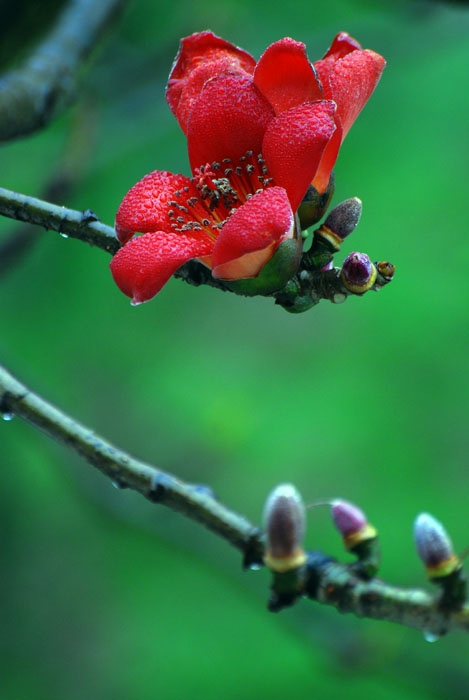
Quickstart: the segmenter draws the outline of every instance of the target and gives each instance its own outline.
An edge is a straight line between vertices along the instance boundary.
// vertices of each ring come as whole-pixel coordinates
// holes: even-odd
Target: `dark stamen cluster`
[[[175,199],[170,201],[168,213],[172,227],[177,232],[204,230],[211,237],[216,237],[216,230],[220,229],[233,210],[242,204],[254,194],[261,191],[272,183],[272,178],[268,176],[268,171],[261,153],[255,158],[252,151],[248,151],[239,159],[239,165],[234,166],[232,159],[225,157],[221,163],[215,161],[196,169],[191,182],[192,187],[187,186],[174,192]]]

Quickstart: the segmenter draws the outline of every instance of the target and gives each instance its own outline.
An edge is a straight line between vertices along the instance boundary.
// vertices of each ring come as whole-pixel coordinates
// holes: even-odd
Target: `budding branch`
[[[120,486],[134,489],[153,502],[162,504],[203,525],[241,551],[245,567],[263,564],[264,544],[261,531],[245,518],[226,507],[205,489],[186,483],[154,466],[142,462],[109,443],[97,434],[40,397],[16,379],[4,368],[0,367],[0,410],[4,415],[9,413],[24,419],[81,456]],[[455,629],[469,631],[469,605],[453,612],[442,608],[438,597],[419,589],[405,589],[392,586],[377,578],[368,581],[358,578],[351,565],[342,564],[318,552],[311,552],[308,561],[308,579],[303,595],[320,603],[333,606],[343,613],[348,612],[358,616],[390,621],[420,630],[425,634],[438,636]]]
[[[88,210],[82,212],[48,202],[0,187],[0,214],[10,218],[41,226],[80,240],[114,255],[120,247],[120,243],[113,228],[102,223],[94,213]],[[335,303],[340,303],[346,300],[349,295],[356,296],[345,287],[342,281],[339,267],[328,270],[312,270],[307,266],[300,265],[298,272],[286,288],[270,295],[279,304],[292,311],[297,304],[299,312],[305,310],[325,299]],[[226,291],[231,291],[220,281],[213,278],[210,269],[196,261],[189,261],[176,272],[175,276],[194,286],[207,285]],[[375,284],[371,289],[376,291],[389,282],[378,273]]]

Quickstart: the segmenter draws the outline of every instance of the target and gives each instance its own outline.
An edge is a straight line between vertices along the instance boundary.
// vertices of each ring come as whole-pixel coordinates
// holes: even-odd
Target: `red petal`
[[[334,121],[335,105],[332,101],[319,101],[302,105],[283,112],[270,123],[265,135],[262,150],[270,176],[272,176],[275,184],[284,188],[287,192],[293,212],[297,209],[306,191],[318,168],[322,155],[336,128]]]
[[[340,32],[334,39],[330,47],[322,59],[317,61],[313,64],[316,72],[321,83],[327,82],[327,79],[332,69],[334,64],[338,59],[342,58],[351,52],[361,48],[359,42],[345,32]]]
[[[330,47],[324,56],[323,59],[333,56],[336,60],[345,56],[352,51],[362,48],[359,42],[348,34],[347,32],[340,32],[335,37]]]
[[[342,142],[359,113],[371,95],[379,80],[385,65],[385,59],[375,52],[368,50],[357,50],[349,54],[335,63],[330,74],[328,82],[323,85],[325,97],[334,100],[337,105],[337,112],[343,125]]]
[[[321,195],[328,187],[332,171],[338,155],[342,140],[342,127],[339,119],[336,114],[336,129],[330,140],[326,146],[322,155],[319,165],[311,183]]]
[[[213,277],[230,280],[247,278],[257,276],[266,262],[270,259],[280,243],[293,235],[294,218],[286,192],[282,187],[271,187],[254,195],[239,208],[234,210],[222,229],[213,249],[212,259]]]
[[[149,300],[156,295],[176,270],[185,262],[196,257],[208,255],[211,251],[213,245],[212,241],[198,240],[182,234],[160,232],[146,234],[131,240],[115,254],[110,264],[111,272],[116,283],[123,293],[132,298],[132,304],[136,305]]]
[[[306,53],[305,45],[290,38],[284,38],[269,46],[260,59],[254,72],[254,82],[263,94],[269,101],[277,114],[285,110],[303,103],[322,99],[323,95]]]
[[[262,139],[268,123],[274,116],[273,109],[253,83],[251,78],[231,73],[226,73],[207,82],[201,94],[193,106],[188,123],[188,146],[190,163],[193,171],[201,166],[215,161],[220,162],[225,158],[230,158],[236,163],[247,150],[252,150],[256,155],[261,152]]]
[[[185,186],[193,187],[191,181],[185,176],[164,171],[153,171],[147,175],[133,186],[125,196],[120,205],[116,216],[115,227],[119,239],[123,244],[137,232],[144,233],[158,231],[172,232],[171,220],[168,214],[170,208],[169,201],[173,199],[175,191]]]
[[[207,79],[214,77],[227,70],[244,73],[252,74],[255,66],[255,61],[248,53],[215,35],[210,30],[192,35],[181,40],[180,47],[171,71],[166,91],[166,98],[171,109],[178,120],[185,133],[187,128],[187,119],[192,105]]]

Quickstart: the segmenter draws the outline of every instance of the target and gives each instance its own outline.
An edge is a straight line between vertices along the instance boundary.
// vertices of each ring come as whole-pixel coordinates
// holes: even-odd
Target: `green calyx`
[[[301,239],[292,238],[281,243],[272,257],[264,266],[257,277],[224,282],[225,286],[238,295],[249,296],[262,295],[267,296],[283,288],[287,283],[295,274],[297,270],[301,259],[302,243]]]

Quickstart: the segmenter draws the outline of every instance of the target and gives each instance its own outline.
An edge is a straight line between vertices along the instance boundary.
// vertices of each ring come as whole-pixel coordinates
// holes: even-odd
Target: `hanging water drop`
[[[3,420],[8,422],[13,420],[14,416],[15,415],[11,412],[2,412],[0,415]]]
[[[123,489],[127,488],[126,484],[118,480],[113,480],[112,482],[112,486],[115,488],[120,490]]]
[[[254,562],[250,564],[248,568],[252,571],[257,571],[261,569],[263,565],[258,562]]]
[[[423,630],[423,635],[426,642],[432,643],[436,642],[440,637],[440,635],[432,631],[428,630]]]
[[[66,239],[70,237],[66,234],[61,232],[59,232],[59,234],[61,237]]]

